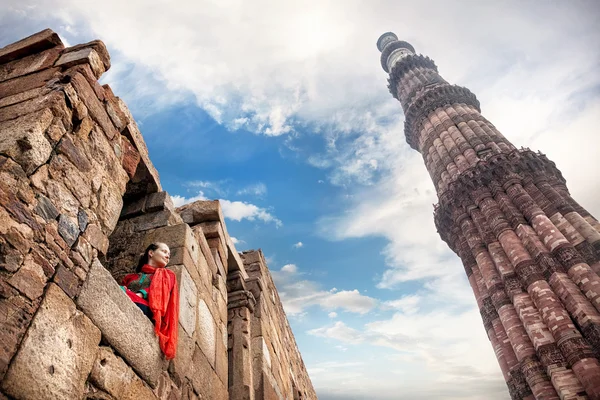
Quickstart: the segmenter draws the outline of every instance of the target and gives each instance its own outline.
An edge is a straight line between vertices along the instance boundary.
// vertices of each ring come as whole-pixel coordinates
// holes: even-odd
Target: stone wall
[[[127,107],[107,85],[101,86],[97,80],[111,65],[104,43],[97,41],[65,49],[55,32],[46,30],[0,49],[0,317],[0,399],[317,399],[260,251],[239,256],[228,234],[218,201],[201,201],[175,209],[168,194],[163,191],[140,132]],[[117,281],[133,270],[140,253],[150,242],[167,242],[173,253],[168,267],[176,273],[180,291],[179,345],[176,358],[166,362],[158,346],[152,324],[119,288]]]

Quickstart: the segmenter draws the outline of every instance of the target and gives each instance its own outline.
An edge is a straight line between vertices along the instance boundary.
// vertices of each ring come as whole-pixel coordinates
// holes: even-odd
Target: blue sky
[[[574,197],[596,216],[600,215],[600,148],[596,134],[600,125],[600,32],[597,25],[600,9],[596,1],[554,2],[501,2],[459,1],[448,7],[448,2],[358,1],[177,1],[77,2],[69,0],[22,1],[4,0],[0,16],[0,46],[50,26],[70,45],[101,38],[112,55],[112,68],[102,78],[130,107],[139,124],[164,187],[179,203],[196,198],[221,198],[230,235],[236,238],[238,250],[263,248],[309,372],[321,399],[505,399],[509,397],[460,263],[437,236],[432,220],[433,188],[420,156],[404,143],[402,110],[389,93],[375,43],[381,33],[391,30],[436,61],[444,79],[468,87],[480,98],[483,112],[515,145],[541,149],[561,168]]]

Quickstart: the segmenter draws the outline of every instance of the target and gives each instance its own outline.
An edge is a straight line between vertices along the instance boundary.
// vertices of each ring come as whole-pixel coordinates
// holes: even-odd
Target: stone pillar
[[[227,281],[228,297],[228,355],[229,373],[228,380],[229,396],[230,400],[254,400],[254,396],[252,362],[252,355],[251,344],[252,342],[250,324],[251,318],[256,302],[251,292],[247,289],[243,278],[240,272],[236,271],[229,273]]]

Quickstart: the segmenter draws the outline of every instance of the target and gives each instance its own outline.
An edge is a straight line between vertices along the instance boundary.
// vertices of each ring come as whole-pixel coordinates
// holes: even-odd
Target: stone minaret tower
[[[405,133],[408,144],[421,153],[438,195],[439,202],[435,209],[435,223],[441,237],[461,259],[480,310],[484,326],[496,355],[512,399],[600,399],[600,223],[570,196],[565,180],[553,162],[543,154],[514,146],[481,114],[478,100],[468,89],[447,83],[438,73],[435,63],[427,57],[416,54],[413,46],[389,32],[382,35],[377,42],[383,68],[389,75],[389,90],[402,105],[405,116]]]

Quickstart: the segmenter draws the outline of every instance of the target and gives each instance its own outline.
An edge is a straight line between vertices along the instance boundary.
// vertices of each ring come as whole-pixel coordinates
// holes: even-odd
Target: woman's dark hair
[[[149,252],[157,250],[159,248],[159,244],[157,243],[151,243],[145,250],[143,254],[140,258],[138,264],[136,268],[136,273],[140,273],[143,266],[149,262]]]

